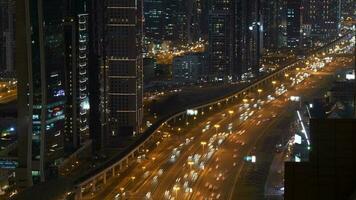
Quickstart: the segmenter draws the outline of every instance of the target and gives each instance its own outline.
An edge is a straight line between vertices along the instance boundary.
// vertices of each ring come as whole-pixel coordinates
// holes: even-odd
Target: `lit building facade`
[[[14,70],[14,60],[15,40],[14,36],[15,32],[14,33],[15,13],[15,1],[13,0],[0,0],[0,71],[13,72]]]
[[[172,43],[180,44],[184,43],[188,41],[188,19],[187,14],[188,16],[187,7],[187,1],[185,0],[164,0],[165,13],[164,22],[165,25],[163,34],[165,35],[165,40],[168,40],[174,42]]]
[[[102,102],[102,120],[104,129],[103,146],[117,147],[117,141],[123,136],[131,136],[140,132],[140,128],[142,121],[143,112],[142,107],[143,85],[142,48],[142,32],[143,28],[142,23],[142,1],[138,0],[113,0],[106,2],[105,9],[105,26],[104,41],[104,56],[102,68],[103,97]]]
[[[308,20],[311,25],[311,35],[314,45],[319,46],[337,37],[339,33],[340,24],[341,0],[310,0],[308,3],[308,11],[307,16],[309,16]]]
[[[28,186],[33,183],[42,182],[51,177],[56,175],[56,166],[63,155],[64,151],[64,137],[66,93],[65,90],[65,48],[63,24],[64,7],[65,3],[61,0],[55,1],[18,1],[16,5],[17,23],[16,27],[17,49],[16,57],[17,62],[18,90],[19,94],[29,94],[27,95],[19,95],[18,104],[18,114],[19,156],[19,166],[17,176],[19,186]]]
[[[145,38],[150,41],[155,42],[153,43],[160,44],[164,39],[164,29],[163,31],[164,25],[164,20],[165,10],[163,6],[164,4],[163,0],[145,0],[144,3],[145,30]]]
[[[270,0],[268,1],[263,1],[262,15],[263,17],[263,46],[266,50],[279,48],[285,46],[286,26],[286,1],[282,0]]]
[[[355,4],[354,0],[341,0],[341,17],[345,20],[353,19],[354,21],[356,18],[356,13]]]
[[[214,80],[218,80],[233,81],[238,80],[244,77],[250,77],[258,75],[259,72],[260,58],[263,48],[263,33],[261,1],[257,0],[252,1],[240,0],[222,1],[216,0],[212,5],[209,15],[209,62],[210,74]]]
[[[299,46],[301,41],[301,25],[302,21],[301,8],[301,1],[299,0],[288,0],[287,3],[287,47],[291,48],[295,48]]]
[[[228,10],[220,10],[218,11],[214,9],[209,12],[209,37],[208,35],[209,45],[208,49],[209,53],[209,74],[213,80],[222,80],[230,75],[230,63],[231,59],[230,42],[230,21],[229,17],[230,15]]]
[[[66,68],[65,74],[66,82],[65,80],[66,88],[66,112],[65,135],[66,150],[70,152],[88,143],[90,139],[89,130],[89,112],[90,108],[89,101],[88,59],[89,51],[89,24],[88,5],[87,0],[72,0],[67,2],[69,8],[66,15],[64,27],[65,34]]]
[[[203,68],[205,65],[205,54],[201,53],[192,53],[186,55],[174,58],[172,68],[173,66],[173,80],[176,82],[196,82],[200,80],[203,76]]]

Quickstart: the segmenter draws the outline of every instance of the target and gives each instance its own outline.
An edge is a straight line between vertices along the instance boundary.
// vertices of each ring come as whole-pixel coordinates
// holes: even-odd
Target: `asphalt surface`
[[[304,101],[312,97],[323,93],[333,80],[332,75],[336,69],[335,65],[331,65],[323,73],[316,73],[306,81],[269,103],[265,100],[265,105],[261,105],[261,109],[251,107],[248,113],[254,112],[248,119],[242,120],[238,117],[247,110],[239,110],[240,103],[217,112],[201,122],[197,123],[191,118],[185,121],[194,124],[192,128],[184,129],[183,124],[167,127],[162,132],[169,132],[170,136],[162,139],[156,148],[147,152],[131,166],[121,173],[119,177],[100,190],[87,197],[98,199],[143,199],[225,199],[264,199],[264,188],[270,166],[275,154],[275,146],[287,133],[289,124],[295,116],[296,103],[288,100],[290,95],[300,95]],[[256,154],[257,163],[246,162],[243,157]],[[189,157],[198,154],[202,156],[194,164],[188,164]],[[174,147],[181,151],[174,161],[170,160]],[[267,90],[259,95],[262,99],[270,94],[273,88],[265,88]],[[211,158],[207,158],[207,153],[214,148]],[[223,142],[218,146],[217,141],[224,137]],[[211,127],[203,132],[208,123]],[[191,139],[189,143],[185,144],[186,139]],[[280,82],[289,82],[282,78]],[[207,141],[213,141],[210,146]],[[220,126],[215,128],[216,123]],[[228,127],[232,123],[230,130]],[[228,113],[232,110],[233,114]]]

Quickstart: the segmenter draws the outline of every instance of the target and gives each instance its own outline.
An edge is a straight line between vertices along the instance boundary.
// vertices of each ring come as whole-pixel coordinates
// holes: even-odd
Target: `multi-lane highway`
[[[323,59],[308,61],[305,65],[273,82],[267,87],[257,90],[254,94],[250,94],[239,104],[223,109],[217,109],[215,113],[202,121],[196,122],[192,117],[184,122],[190,123],[190,128],[185,128],[183,122],[165,126],[161,131],[162,139],[156,143],[156,147],[146,151],[139,156],[134,164],[121,173],[119,177],[87,198],[105,199],[235,199],[240,196],[251,197],[251,192],[260,190],[261,183],[248,186],[244,185],[244,181],[251,170],[258,171],[259,161],[265,159],[259,157],[263,145],[267,136],[272,134],[278,125],[285,123],[285,119],[293,116],[297,104],[288,100],[290,96],[302,96],[308,98],[314,95],[331,82],[330,74],[343,64],[337,60],[327,64],[323,70],[328,73],[314,72],[322,69],[323,63],[330,62]],[[257,156],[256,163],[248,162],[243,158],[253,155]],[[278,134],[276,138],[284,136]],[[268,174],[262,174],[265,178]]]
[[[17,96],[17,94],[16,83],[15,83],[11,81],[7,82],[0,82],[0,104],[3,104],[16,100]]]

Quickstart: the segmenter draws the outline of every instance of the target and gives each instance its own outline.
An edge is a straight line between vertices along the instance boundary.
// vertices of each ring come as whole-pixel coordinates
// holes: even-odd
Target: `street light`
[[[188,165],[190,166],[190,170],[191,170],[191,166],[195,163],[192,161],[188,161]]]
[[[273,86],[275,86],[277,82],[276,81],[272,81]]]
[[[248,102],[248,99],[244,98],[246,99],[243,99],[243,102],[246,103]]]
[[[260,94],[264,91],[261,89],[259,89],[257,90],[258,94],[258,98],[260,98]]]
[[[203,151],[204,153],[204,148],[207,143],[208,142],[203,141],[202,140],[200,144],[203,146]]]
[[[229,110],[228,112],[231,116],[232,114],[233,116],[234,112],[233,110]]]
[[[217,132],[220,127],[220,125],[219,124],[215,124],[214,127],[216,130],[216,134]]]

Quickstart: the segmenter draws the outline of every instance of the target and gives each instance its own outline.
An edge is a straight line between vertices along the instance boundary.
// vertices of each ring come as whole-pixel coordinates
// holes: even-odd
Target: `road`
[[[223,109],[217,109],[214,114],[199,122],[194,122],[194,118],[184,119],[172,126],[167,125],[161,132],[167,132],[156,147],[141,154],[140,158],[112,182],[88,198],[101,199],[212,199],[259,199],[263,198],[264,183],[267,176],[270,164],[274,156],[273,146],[279,142],[290,119],[294,117],[295,108],[299,105],[288,100],[290,96],[302,95],[302,98],[311,98],[331,83],[330,74],[340,67],[337,62],[329,64],[324,73],[316,73],[306,80],[292,87],[294,81],[289,78],[298,76],[300,80],[306,78],[297,70],[276,81],[277,83],[265,88],[261,92],[249,96],[250,98],[236,105]],[[250,155],[257,155],[257,163],[245,162],[244,157]],[[192,128],[184,128],[184,121],[193,124]],[[271,94],[277,98],[274,100],[267,100],[266,96]],[[284,92],[278,97],[274,92],[278,90]],[[282,83],[288,91],[283,90]],[[251,115],[245,119],[243,115]],[[257,99],[261,100],[257,104]]]
[[[0,92],[0,104],[3,104],[16,100],[17,96],[17,90],[15,89],[11,90],[7,91],[9,92]]]

